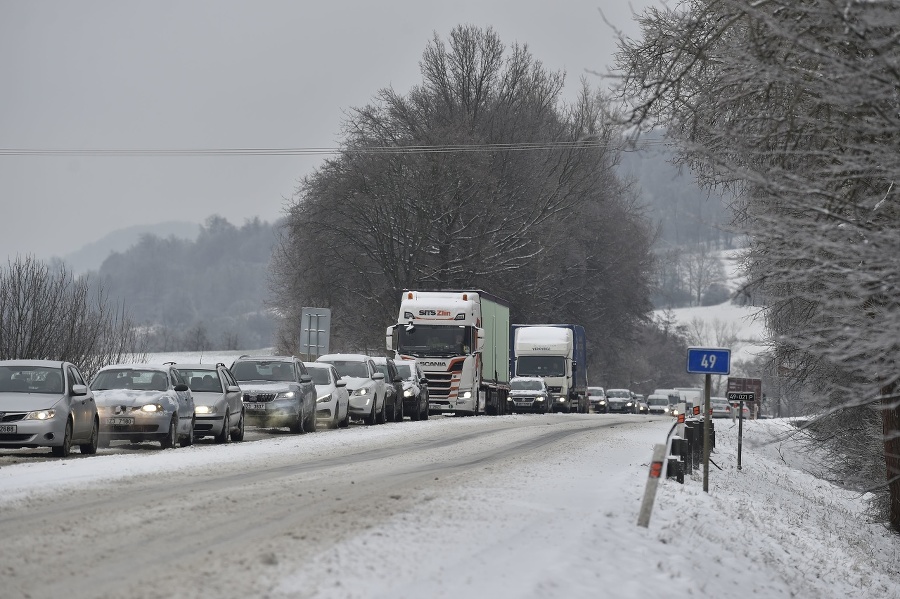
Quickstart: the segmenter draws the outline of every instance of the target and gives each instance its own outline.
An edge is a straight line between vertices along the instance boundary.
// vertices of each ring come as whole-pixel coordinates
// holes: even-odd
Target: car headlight
[[[538,396],[535,401],[542,402],[546,400],[546,396]]]
[[[626,407],[630,407],[634,405],[633,404],[632,402],[628,402],[624,405],[626,405]]]
[[[54,418],[56,414],[56,411],[52,409],[48,409],[46,410],[40,410],[34,411],[27,413],[24,419],[29,420],[46,420]]]
[[[160,404],[146,404],[141,407],[141,411],[149,413],[156,413],[165,411],[163,406]]]
[[[565,402],[565,397],[560,396],[560,397],[557,398],[557,401],[561,403],[564,402]]]
[[[363,387],[354,391],[353,395],[356,396],[364,396],[368,394],[369,393],[369,389],[367,387]]]
[[[414,396],[414,392],[413,389],[409,388],[405,389],[403,394],[405,398],[406,397],[409,398]]]
[[[601,399],[601,400],[598,401],[599,406],[600,405],[604,405],[606,404],[606,400]]]
[[[280,392],[276,394],[275,399],[293,399],[296,395],[297,394],[293,391],[288,391],[284,392]]]
[[[329,402],[331,399],[332,395],[329,393],[321,396],[317,398],[317,403],[322,403]]]
[[[461,399],[467,399],[471,398],[472,394],[472,392],[470,391],[466,391],[459,395],[460,400]]]
[[[200,414],[209,415],[217,413],[217,408],[214,406],[204,406],[195,406],[195,414]]]

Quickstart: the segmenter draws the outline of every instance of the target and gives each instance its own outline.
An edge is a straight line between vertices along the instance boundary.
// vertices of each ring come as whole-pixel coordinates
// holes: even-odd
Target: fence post
[[[640,510],[637,526],[648,527],[657,488],[662,471],[665,458],[666,448],[666,444],[655,444],[646,487]]]

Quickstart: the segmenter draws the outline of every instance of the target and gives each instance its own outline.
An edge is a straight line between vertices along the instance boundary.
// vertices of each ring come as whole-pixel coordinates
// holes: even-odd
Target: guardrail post
[[[661,475],[666,451],[666,444],[656,444],[654,448],[648,479],[638,519],[638,526],[648,527],[659,479]]]

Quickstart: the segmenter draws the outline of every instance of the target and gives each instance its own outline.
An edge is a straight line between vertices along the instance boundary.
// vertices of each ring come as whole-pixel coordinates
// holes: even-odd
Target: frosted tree
[[[816,410],[825,414],[813,428],[832,440],[845,479],[877,491],[891,528],[900,533],[900,408],[897,361],[900,349],[900,213],[897,182],[900,177],[900,5],[894,1],[812,0],[687,0],[674,9],[648,9],[640,18],[642,38],[622,41],[618,58],[623,72],[621,91],[633,103],[632,124],[639,130],[663,124],[680,149],[680,160],[691,167],[702,183],[731,190],[738,196],[735,222],[750,236],[749,286],[767,301],[767,322],[771,335],[773,370],[789,382],[815,392]],[[878,460],[870,453],[878,447]]]

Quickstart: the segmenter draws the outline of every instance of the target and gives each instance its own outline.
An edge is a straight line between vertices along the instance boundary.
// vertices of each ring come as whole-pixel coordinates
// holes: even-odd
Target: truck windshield
[[[553,377],[565,375],[565,358],[561,356],[521,356],[517,358],[516,371],[516,376],[526,376]]]
[[[470,327],[454,325],[416,325],[411,332],[403,325],[396,327],[399,331],[398,347],[397,351],[402,354],[420,357],[427,356],[451,356],[466,355],[471,353],[471,331]]]

